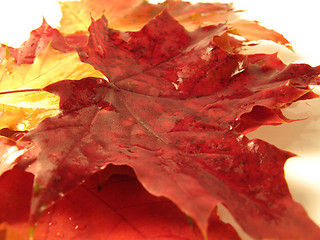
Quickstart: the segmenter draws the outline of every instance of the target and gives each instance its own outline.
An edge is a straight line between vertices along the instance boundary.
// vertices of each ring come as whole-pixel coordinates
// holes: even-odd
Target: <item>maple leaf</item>
[[[1,239],[12,240],[29,240],[29,229],[30,225],[28,224],[30,203],[31,201],[33,178],[33,174],[26,172],[19,168],[16,167],[11,170],[7,171],[0,176],[0,198],[1,202],[0,207],[0,223],[2,223],[0,226],[0,235]]]
[[[63,15],[60,24],[60,31],[66,34],[81,33],[86,33],[91,23],[90,15],[94,18],[100,17],[103,13],[108,18],[110,27],[121,30],[138,30],[154,17],[166,8],[172,16],[176,18],[187,30],[194,30],[201,26],[213,25],[228,22],[229,29],[230,33],[242,36],[249,41],[263,40],[270,40],[286,46],[291,49],[290,43],[280,34],[274,31],[261,26],[256,22],[239,19],[232,7],[232,4],[212,3],[201,3],[193,4],[178,0],[168,0],[162,3],[152,4],[146,1],[136,0],[131,0],[126,2],[122,2],[111,0],[107,1],[101,0],[81,0],[83,1],[65,2],[60,2],[61,8]]]
[[[238,35],[242,36],[249,41],[269,40],[284,45],[290,49],[292,49],[292,47],[289,41],[282,35],[272,30],[271,30],[259,25],[257,21],[250,21],[241,19],[237,19],[235,20],[234,20],[229,24],[230,26],[229,32]]]
[[[130,239],[149,239],[153,238],[162,239],[201,239],[201,234],[198,228],[168,199],[151,195],[143,188],[136,178],[132,169],[126,166],[115,166],[111,165],[91,177],[86,182],[75,189],[69,194],[43,213],[32,235],[33,239],[55,239],[60,236],[66,239],[98,239],[103,238],[120,239],[130,237]],[[6,208],[1,209],[0,221],[5,219],[10,225],[3,225],[4,233],[7,240],[28,239],[29,226],[24,224],[28,218],[32,187],[32,174],[23,172],[17,167],[0,177],[1,193],[5,193],[7,200],[14,199],[20,199],[24,201],[7,202]],[[233,240],[240,239],[230,225],[223,222],[218,218],[216,208],[210,216],[210,223],[208,233],[210,239],[219,239]]]
[[[5,56],[5,50],[6,48],[15,59],[18,65],[25,64],[32,64],[36,56],[40,53],[46,49],[49,44],[56,50],[62,52],[68,52],[75,51],[75,47],[85,46],[87,41],[87,36],[79,34],[71,34],[64,37],[58,30],[53,28],[43,19],[42,25],[38,28],[32,31],[28,40],[26,41],[18,48],[7,47],[6,45],[0,45],[0,63],[2,62]]]
[[[128,237],[133,240],[136,239],[184,239],[197,240],[202,238],[201,233],[197,227],[188,222],[187,216],[180,211],[172,202],[165,198],[152,196],[143,188],[133,174],[128,175],[128,170],[125,175],[114,174],[120,170],[115,170],[114,168],[108,168],[98,174],[94,175],[87,181],[69,194],[43,213],[41,218],[37,224],[34,234],[34,239],[56,239],[57,236],[66,239],[127,239]],[[209,229],[209,239],[240,239],[230,225],[221,222],[218,218],[216,210],[210,218],[212,224]],[[108,177],[108,171],[112,173],[112,177]]]
[[[0,222],[15,223],[27,222],[29,217],[29,209],[31,197],[32,192],[31,192],[33,180],[33,175],[22,170],[18,168],[14,168],[11,170],[6,172],[0,176],[0,181],[1,203],[0,207],[1,211],[0,218]]]
[[[49,84],[65,79],[78,79],[84,76],[91,76],[102,77],[103,75],[94,69],[88,64],[81,63],[76,52],[72,51],[65,53],[53,49],[49,44],[35,57],[33,64],[24,64],[20,65],[19,62],[24,62],[25,57],[19,54],[19,59],[9,54],[0,65],[0,74],[1,78],[0,87],[0,91],[3,93],[13,92],[10,94],[0,94],[0,128],[9,128],[13,130],[30,130],[47,117],[56,115],[59,111],[59,98],[51,93],[41,91],[41,89]],[[39,92],[25,91],[29,89],[39,89]],[[23,91],[19,92],[20,88]]]
[[[103,14],[107,15],[109,19],[110,18],[126,18],[132,11],[136,13],[139,11],[134,11],[138,8],[145,7],[144,11],[140,11],[140,15],[134,19],[139,21],[130,21],[128,20],[123,22],[119,20],[126,25],[134,25],[130,28],[141,28],[149,20],[155,15],[161,11],[161,8],[158,8],[157,5],[150,4],[146,1],[134,0],[130,0],[126,2],[112,1],[92,0],[94,1],[84,0],[85,1],[73,2],[59,2],[61,6],[61,10],[63,14],[63,16],[60,22],[60,26],[59,30],[64,34],[81,33],[87,33],[88,28],[91,24],[91,20],[90,15],[94,18],[99,17]],[[149,12],[145,10],[150,9]]]
[[[219,202],[226,206],[246,232],[256,238],[272,238],[295,239],[303,238],[316,239],[320,237],[320,230],[307,216],[302,207],[293,201],[284,179],[283,167],[286,160],[294,155],[258,139],[250,140],[241,133],[255,126],[240,117],[244,114],[255,114],[254,107],[261,106],[274,111],[266,112],[266,116],[281,115],[280,109],[299,99],[310,96],[309,83],[318,81],[319,69],[304,65],[285,65],[273,55],[243,55],[225,51],[216,45],[228,30],[226,25],[208,26],[189,33],[165,11],[137,32],[122,32],[109,28],[105,17],[93,22],[89,29],[90,37],[87,47],[79,49],[80,58],[105,74],[108,80],[91,77],[76,81],[63,81],[47,86],[45,90],[60,96],[60,106],[61,112],[58,116],[45,119],[24,138],[33,141],[41,148],[37,161],[31,211],[32,217],[37,218],[41,212],[94,174],[110,164],[127,165],[133,168],[139,180],[148,192],[156,196],[163,196],[171,200],[185,213],[193,218],[205,236],[208,229],[208,220],[213,210]],[[242,129],[235,131],[242,122]]]

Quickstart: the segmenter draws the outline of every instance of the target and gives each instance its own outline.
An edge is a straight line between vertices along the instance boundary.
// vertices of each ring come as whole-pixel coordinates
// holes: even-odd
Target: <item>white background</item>
[[[320,100],[307,101],[295,105],[285,112],[290,117],[310,117],[305,121],[292,123],[276,127],[263,127],[252,134],[248,134],[250,138],[255,137],[261,138],[281,148],[297,153],[300,157],[289,159],[285,167],[287,179],[291,193],[296,200],[303,204],[310,216],[320,225],[320,116]],[[291,42],[296,53],[296,62],[304,62],[315,66],[320,64],[320,22],[319,17],[320,1],[316,0],[292,1],[294,0],[234,0],[234,6],[236,10],[248,10],[244,13],[241,13],[242,18],[252,20],[257,20],[265,27],[276,30],[282,34]],[[40,26],[43,15],[52,27],[58,27],[61,16],[59,4],[54,0],[0,0],[1,5],[0,24],[0,42],[12,46],[17,47],[29,37],[30,31]],[[230,2],[223,0],[219,2]]]

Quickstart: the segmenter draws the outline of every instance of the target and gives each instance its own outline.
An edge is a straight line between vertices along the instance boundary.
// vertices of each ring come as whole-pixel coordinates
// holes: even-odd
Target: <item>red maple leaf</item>
[[[110,166],[97,174],[93,175],[86,183],[77,188],[50,208],[43,213],[35,230],[35,239],[56,239],[57,236],[66,239],[128,239],[128,237],[133,240],[146,239],[184,239],[197,240],[202,238],[200,231],[172,202],[165,198],[152,196],[144,189],[134,176],[132,169],[124,166],[117,167]],[[231,226],[220,221],[215,210],[210,217],[210,224],[208,233],[209,239],[239,239],[236,233]],[[107,177],[112,174],[111,178]]]
[[[14,48],[6,46],[7,45],[0,44],[0,63],[2,62],[5,55],[5,50],[7,47],[10,53],[16,60],[18,65],[25,64],[32,64],[36,56],[45,49],[46,49],[49,44],[56,50],[63,52],[75,51],[75,47],[82,47],[86,45],[88,37],[83,34],[72,34],[64,36],[60,33],[58,29],[53,28],[43,19],[42,25],[38,28],[32,31],[28,40],[23,43],[19,48]]]
[[[80,58],[104,73],[107,79],[87,78],[77,81],[63,81],[47,86],[45,90],[59,95],[61,114],[55,117],[47,118],[25,137],[40,146],[41,150],[36,162],[35,183],[33,192],[31,214],[36,220],[42,211],[73,190],[95,173],[100,171],[110,164],[131,166],[145,189],[151,194],[169,199],[196,222],[203,234],[207,233],[210,215],[219,202],[226,206],[246,232],[255,238],[306,239],[320,239],[320,230],[307,216],[303,208],[292,200],[284,178],[283,165],[292,154],[258,139],[250,140],[243,133],[267,123],[278,124],[285,120],[280,109],[299,99],[313,97],[308,85],[316,81],[320,70],[306,65],[285,65],[273,55],[239,55],[231,37],[226,35],[226,25],[208,26],[189,33],[165,11],[137,32],[122,32],[108,28],[107,20],[103,17],[91,24],[88,46],[79,49]],[[257,110],[262,111],[269,121],[252,122]],[[231,40],[226,52],[220,40],[227,37]]]

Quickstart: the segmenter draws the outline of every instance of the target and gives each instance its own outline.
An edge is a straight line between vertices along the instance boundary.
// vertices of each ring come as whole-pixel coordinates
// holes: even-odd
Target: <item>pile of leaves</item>
[[[1,104],[0,133],[0,239],[78,239],[220,239],[232,240],[241,239],[232,226],[220,220],[216,205],[223,204],[247,234],[256,239],[320,239],[320,228],[308,218],[304,209],[292,199],[285,180],[283,167],[287,159],[295,155],[258,139],[247,139],[246,134],[263,125],[276,125],[293,121],[284,116],[280,110],[296,101],[318,97],[309,87],[319,83],[320,68],[302,64],[285,64],[274,54],[245,54],[245,49],[265,39],[290,48],[289,42],[280,34],[249,21],[238,19],[231,5],[202,3],[193,5],[186,2],[169,0],[155,5],[139,0],[116,1],[112,0],[84,0],[77,2],[61,2],[63,16],[60,29],[54,29],[45,22],[37,29],[31,32],[30,38],[19,48],[0,45],[0,100]]]

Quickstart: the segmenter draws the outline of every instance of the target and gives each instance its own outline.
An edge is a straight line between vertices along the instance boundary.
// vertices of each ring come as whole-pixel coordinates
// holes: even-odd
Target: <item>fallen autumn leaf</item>
[[[244,22],[207,25],[200,21],[180,20],[187,26],[198,24],[203,26],[189,32],[170,15],[170,10],[181,9],[176,16],[200,14],[203,9],[216,9],[217,4],[192,5],[178,1],[167,1],[168,8],[135,1],[138,7],[160,9],[149,18],[139,17],[141,21],[147,23],[138,31],[121,31],[109,28],[106,16],[91,21],[88,40],[84,29],[76,38],[61,35],[59,31],[46,26],[49,34],[55,33],[68,50],[52,50],[50,46],[35,54],[33,61],[20,66],[11,58],[15,70],[8,74],[8,59],[3,62],[3,83],[17,81],[13,74],[21,72],[24,78],[26,68],[41,66],[41,73],[35,76],[47,75],[46,81],[36,82],[31,86],[41,88],[40,95],[47,92],[60,96],[60,113],[56,116],[46,117],[29,126],[30,132],[17,141],[11,136],[3,136],[3,149],[9,142],[22,148],[27,153],[15,161],[16,167],[3,173],[0,177],[1,192],[0,207],[3,211],[0,221],[8,224],[3,227],[8,236],[15,235],[17,231],[14,225],[29,221],[27,215],[31,215],[31,223],[35,223],[31,238],[38,239],[89,239],[129,239],[148,239],[152,238],[165,239],[199,239],[200,235],[208,239],[238,239],[237,235],[231,227],[220,221],[216,208],[219,203],[225,205],[244,230],[255,239],[319,239],[320,229],[309,218],[301,206],[292,200],[284,176],[283,166],[287,159],[295,155],[258,139],[249,140],[245,134],[265,124],[275,125],[292,121],[284,117],[281,110],[296,101],[316,97],[308,85],[319,83],[319,67],[313,68],[305,64],[285,64],[274,54],[241,54],[241,47],[245,40],[238,40],[236,33],[249,40],[262,37],[289,46],[287,42],[281,35],[251,23],[266,34],[250,34]],[[45,60],[35,61],[44,54],[57,55],[59,60],[52,57],[45,59],[54,65],[55,75],[43,68]],[[124,20],[115,18],[117,11],[129,11],[131,17],[138,12],[118,5],[110,16],[111,21],[120,23]],[[35,143],[40,150],[36,157],[28,151],[25,141]],[[86,13],[88,1],[82,1],[74,4]],[[226,18],[231,10],[226,4],[222,15]],[[82,207],[94,213],[77,215]],[[4,208],[13,199],[15,208]],[[150,210],[157,216],[151,224]],[[61,28],[65,30],[68,23],[65,18]],[[45,32],[36,42],[48,37]],[[14,131],[19,130],[9,125],[4,126]],[[15,221],[13,217],[19,215],[19,210],[23,214]],[[24,204],[17,201],[23,194]],[[105,230],[104,225],[116,224]],[[69,66],[81,66],[77,71]],[[15,88],[27,83],[23,80]],[[22,120],[21,115],[17,120],[17,126]],[[25,94],[18,100],[24,102]],[[18,162],[29,162],[27,166]],[[206,15],[206,22],[212,23]],[[80,58],[74,56],[77,50]],[[24,227],[21,232],[28,232]],[[1,163],[6,164],[4,157]]]

